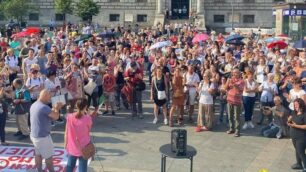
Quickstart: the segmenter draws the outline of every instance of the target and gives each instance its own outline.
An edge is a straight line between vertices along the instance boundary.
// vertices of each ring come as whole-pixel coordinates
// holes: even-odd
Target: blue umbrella
[[[302,40],[295,42],[293,46],[295,48],[306,48],[306,40]]]
[[[234,35],[232,35],[226,38],[225,39],[226,42],[229,42],[235,40],[240,40],[244,39],[244,37],[240,35],[236,34]]]
[[[235,46],[244,45],[246,44],[240,40],[232,40],[225,42],[228,44],[237,45]]]

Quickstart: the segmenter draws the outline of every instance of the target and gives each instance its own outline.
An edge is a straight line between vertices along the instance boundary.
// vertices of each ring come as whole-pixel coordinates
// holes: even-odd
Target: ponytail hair
[[[77,101],[76,106],[77,107],[76,118],[79,119],[84,115],[82,112],[86,107],[87,109],[87,100],[85,99],[81,99]]]

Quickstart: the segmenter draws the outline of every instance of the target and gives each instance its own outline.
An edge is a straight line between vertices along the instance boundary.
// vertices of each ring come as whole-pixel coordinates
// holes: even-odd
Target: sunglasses
[[[38,70],[34,70],[30,73],[35,74],[39,73],[38,72]]]

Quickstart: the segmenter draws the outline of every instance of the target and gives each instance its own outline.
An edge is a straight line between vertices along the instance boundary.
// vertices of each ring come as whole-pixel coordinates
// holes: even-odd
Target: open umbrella
[[[240,40],[244,39],[244,37],[240,35],[236,34],[235,35],[227,36],[229,37],[225,38],[225,42],[227,43],[233,40]]]
[[[289,45],[287,43],[281,40],[277,40],[279,41],[275,41],[267,45],[269,46],[266,47],[271,48],[276,48],[283,49],[287,47]]]
[[[81,41],[87,40],[92,37],[94,36],[90,34],[84,34],[79,36],[74,40],[76,43],[77,43]]]
[[[25,32],[27,32],[31,34],[35,34],[40,33],[40,28],[36,27],[29,27],[25,29]]]
[[[193,43],[205,41],[210,38],[209,37],[208,35],[203,33],[200,33],[196,35],[195,36],[192,41]]]
[[[233,40],[225,42],[228,44],[240,46],[238,45],[245,45],[245,43],[240,40]]]
[[[30,35],[31,34],[25,31],[21,31],[23,32],[19,32],[12,35],[11,38],[15,38],[13,37],[20,38],[25,37]]]
[[[172,42],[170,41],[161,41],[163,42],[158,42],[151,46],[150,49],[151,50],[160,48],[168,46],[171,46],[172,44]]]
[[[280,40],[280,39],[275,37],[271,37],[264,40],[264,41],[268,43],[269,43]]]
[[[98,37],[105,38],[110,38],[115,36],[115,33],[111,32],[103,32],[99,33]]]
[[[306,48],[306,40],[302,40],[295,42],[293,46],[295,48]]]

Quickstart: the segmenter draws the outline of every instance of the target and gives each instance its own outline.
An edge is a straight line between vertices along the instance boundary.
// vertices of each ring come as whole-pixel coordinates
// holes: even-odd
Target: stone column
[[[157,14],[163,14],[163,7],[164,1],[162,0],[157,0],[156,5],[157,3]]]
[[[197,14],[202,14],[204,9],[202,8],[204,8],[203,5],[203,0],[197,0],[197,12],[196,10]]]

